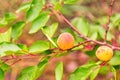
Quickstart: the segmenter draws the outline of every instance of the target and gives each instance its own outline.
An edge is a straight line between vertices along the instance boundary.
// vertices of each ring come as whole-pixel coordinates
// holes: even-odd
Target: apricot
[[[74,45],[74,38],[70,33],[66,32],[61,34],[60,35],[58,38],[57,43],[60,49],[65,50],[72,48]]]
[[[101,46],[97,49],[96,54],[97,58],[100,60],[104,61],[108,61],[112,58],[113,54],[113,52],[112,48],[111,48],[107,46]]]

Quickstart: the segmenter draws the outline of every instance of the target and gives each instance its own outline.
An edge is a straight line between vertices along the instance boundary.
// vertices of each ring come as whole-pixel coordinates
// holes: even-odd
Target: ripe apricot
[[[70,33],[66,32],[61,34],[60,35],[58,38],[57,43],[60,49],[65,50],[72,48],[74,45],[74,38]]]
[[[103,61],[107,61],[111,59],[113,55],[113,51],[112,48],[111,48],[107,46],[101,46],[97,49],[96,54],[96,55],[98,59]]]

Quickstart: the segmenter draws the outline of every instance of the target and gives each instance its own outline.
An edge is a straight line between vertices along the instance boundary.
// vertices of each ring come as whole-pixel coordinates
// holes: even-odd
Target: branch
[[[108,22],[105,26],[106,29],[104,41],[106,44],[107,40],[107,34],[109,30],[110,18],[112,14],[113,9],[112,11],[115,0],[111,0],[109,13],[108,16]]]

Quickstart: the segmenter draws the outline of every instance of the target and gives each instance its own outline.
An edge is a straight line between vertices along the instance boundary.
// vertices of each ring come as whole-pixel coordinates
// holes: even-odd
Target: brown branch
[[[106,44],[107,40],[107,34],[109,30],[110,18],[112,14],[113,9],[112,11],[115,0],[111,0],[109,13],[108,16],[108,21],[106,25],[105,26],[106,29],[105,34],[104,41]]]
[[[55,11],[53,9],[52,11],[53,13],[58,16],[58,13],[60,17],[61,16],[62,19],[72,28],[75,32],[79,34],[80,37],[88,41],[90,41],[100,45],[105,45],[110,47],[114,50],[120,50],[120,47],[114,46],[110,44],[102,42],[95,40],[93,40],[85,36],[79,32],[77,28],[72,25],[71,22],[67,21],[69,20],[67,19],[61,14],[60,13],[59,11],[59,13]]]

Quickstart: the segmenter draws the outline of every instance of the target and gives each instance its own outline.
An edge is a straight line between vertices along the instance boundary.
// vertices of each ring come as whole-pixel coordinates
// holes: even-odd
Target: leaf
[[[4,27],[15,20],[17,17],[15,14],[11,13],[6,13],[2,19],[0,21],[0,28],[3,27]]]
[[[57,47],[57,46],[53,40],[52,41],[51,36],[52,38],[55,33],[58,27],[58,23],[54,23],[50,26],[46,26],[42,28],[43,33],[44,33],[50,42],[56,47]]]
[[[38,41],[33,44],[29,47],[29,52],[32,53],[39,53],[49,49],[49,43],[46,41],[41,41],[43,40],[39,41]]]
[[[17,9],[16,13],[18,13],[22,11],[26,11],[25,12],[29,10],[31,3],[32,2],[27,2],[23,4],[20,6],[21,7]]]
[[[26,46],[28,45],[22,44],[17,44],[18,46],[19,47],[23,50],[21,51],[28,53],[29,51],[28,47]]]
[[[44,71],[48,63],[48,59],[47,58],[45,59],[41,62],[38,64],[38,67],[37,71],[36,78],[40,77]]]
[[[76,18],[72,20],[72,24],[81,32],[79,33],[85,34],[83,35],[87,36],[89,31],[89,26],[87,21],[82,18]]]
[[[37,66],[30,66],[26,68],[21,71],[17,79],[18,80],[35,80],[37,68]]]
[[[17,40],[19,38],[23,31],[24,25],[25,27],[25,22],[24,21],[20,21],[16,23],[12,26],[12,36],[13,40]]]
[[[31,22],[32,21],[39,16],[40,10],[41,12],[43,5],[44,7],[45,1],[46,0],[32,0],[32,2],[30,8],[27,12],[26,16],[27,20],[27,22]]]
[[[0,80],[4,80],[4,72],[0,67]]]
[[[56,2],[54,8],[56,10],[60,10],[62,7],[62,5],[58,2]]]
[[[78,67],[70,76],[69,80],[86,80],[88,77],[93,71],[92,69],[93,69],[98,65],[96,64],[91,63],[93,64],[88,64]]]
[[[32,24],[29,32],[30,34],[35,33],[40,30],[44,25],[45,27],[45,25],[49,19],[49,17],[48,13],[43,13],[38,16],[40,17],[36,17],[38,18],[34,20]]]
[[[102,39],[104,39],[105,35],[104,37],[105,33],[105,29],[103,27],[99,27],[99,33]],[[114,37],[110,32],[109,30],[107,36],[107,41],[111,41],[112,37],[113,39]]]
[[[97,67],[91,74],[90,76],[90,80],[95,80],[95,79],[99,72],[100,68],[101,67]]]
[[[15,52],[22,50],[16,45],[11,43],[5,42],[4,42],[0,44],[0,56],[11,55],[9,54],[17,53]]]
[[[1,68],[4,72],[10,69],[10,66],[4,63],[0,63],[1,64]]]
[[[63,72],[63,63],[61,62],[59,62],[56,67],[55,72],[55,74],[56,80],[62,80]]]
[[[116,80],[116,75],[117,73],[114,67],[112,65],[111,68],[110,68],[114,76],[115,80]]]
[[[6,32],[2,33],[0,33],[0,43],[3,42],[10,42],[11,38],[12,28],[9,28]]]
[[[98,36],[97,32],[96,32],[92,34],[90,38],[93,40],[96,40]]]
[[[55,33],[58,27],[58,23],[54,23],[50,26],[46,26],[42,28],[42,30],[44,34],[50,36],[48,37],[52,37]]]
[[[120,65],[120,55],[117,55],[113,56],[111,60],[110,59],[109,64],[114,65]]]
[[[64,0],[64,3],[67,4],[73,4],[77,3],[78,0]]]

